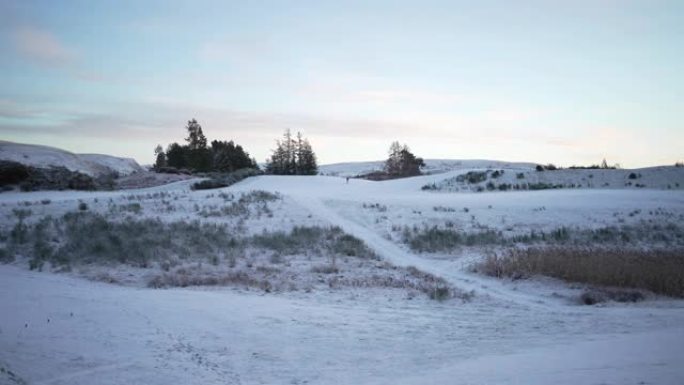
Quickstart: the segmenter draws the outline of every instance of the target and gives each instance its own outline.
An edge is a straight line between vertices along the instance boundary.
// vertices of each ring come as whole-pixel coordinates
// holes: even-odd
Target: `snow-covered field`
[[[185,220],[227,224],[229,228],[247,235],[305,225],[334,225],[364,241],[381,259],[399,267],[413,266],[441,277],[463,292],[474,293],[468,301],[459,297],[441,302],[381,288],[351,288],[266,292],[241,288],[148,289],[140,285],[114,285],[82,279],[79,269],[63,274],[29,271],[24,260],[0,266],[0,368],[0,383],[61,384],[197,383],[262,384],[674,384],[684,383],[684,301],[653,296],[640,303],[580,306],[575,299],[580,287],[549,279],[506,281],[471,273],[469,266],[483,254],[472,249],[446,255],[414,253],[396,237],[398,226],[428,226],[448,222],[467,231],[485,227],[512,233],[566,226],[584,228],[645,223],[684,222],[684,196],[680,190],[632,189],[575,189],[470,193],[422,192],[421,187],[465,172],[459,169],[415,178],[381,182],[325,176],[301,177],[259,176],[220,190],[190,191],[190,180],[147,189],[110,192],[45,192],[0,194],[0,216],[6,228],[15,224],[15,209],[32,210],[28,221],[77,210],[82,201],[91,212],[111,213],[132,202],[141,205],[139,214],[126,211],[122,215],[166,221]],[[227,201],[226,194],[238,195],[255,190],[276,192],[283,198],[269,204],[268,214],[239,218],[210,215]],[[358,171],[338,165],[334,172],[342,176]],[[137,274],[124,268],[116,274]]]

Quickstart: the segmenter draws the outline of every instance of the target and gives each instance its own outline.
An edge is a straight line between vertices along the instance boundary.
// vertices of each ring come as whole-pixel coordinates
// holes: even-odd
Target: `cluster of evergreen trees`
[[[190,170],[194,172],[232,172],[240,169],[249,168],[259,169],[257,163],[240,145],[236,145],[233,141],[212,141],[209,147],[207,139],[203,133],[201,125],[193,118],[187,124],[186,129],[189,137],[185,138],[187,145],[182,145],[174,142],[169,145],[165,152],[159,144],[155,150],[156,161],[155,166],[156,171],[163,171],[169,168]]]
[[[397,178],[421,175],[420,169],[425,166],[423,159],[415,156],[410,150],[406,144],[401,145],[396,141],[391,144],[389,152],[389,158],[386,160],[384,169],[387,175],[392,178]]]
[[[259,170],[257,162],[240,146],[231,141],[222,141],[214,140],[209,145],[200,125],[195,118],[187,122],[186,129],[188,135],[185,139],[186,144],[182,145],[175,142],[170,144],[165,152],[161,145],[157,145],[155,152],[156,159],[154,167],[157,171],[170,171],[174,169],[184,169],[194,172],[217,172],[228,173],[247,168]],[[317,158],[308,140],[298,131],[295,138],[288,128],[267,161],[265,172],[270,174],[285,175],[316,175],[318,171]],[[410,150],[406,144],[402,145],[395,141],[390,146],[389,157],[386,161],[384,169],[384,176],[380,179],[416,176],[421,174],[420,168],[425,166],[423,159],[415,156]]]
[[[271,174],[284,175],[316,175],[318,171],[316,156],[310,144],[306,138],[303,138],[299,131],[294,139],[289,129],[285,131],[282,140],[277,141],[277,145],[266,165],[266,172]]]

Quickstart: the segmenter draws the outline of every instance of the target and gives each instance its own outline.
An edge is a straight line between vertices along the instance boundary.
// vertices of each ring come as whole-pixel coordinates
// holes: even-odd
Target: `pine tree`
[[[207,148],[207,140],[203,133],[201,125],[194,118],[188,121],[186,128],[188,132],[188,137],[184,139],[188,142],[188,146],[190,150],[205,149]]]
[[[286,157],[285,150],[283,145],[280,141],[276,141],[276,149],[272,153],[271,157],[267,160],[266,171],[268,173],[277,175],[281,175],[285,174],[285,169]]]
[[[167,162],[166,155],[161,145],[157,145],[154,152],[155,154],[155,161],[154,168],[158,170],[162,168],[167,166]]]
[[[394,178],[421,175],[420,168],[425,166],[423,159],[415,156],[410,150],[406,144],[401,145],[396,141],[391,144],[389,152],[389,157],[385,163],[385,171],[387,175]]]
[[[179,145],[178,143],[171,143],[167,148],[166,155],[167,161],[167,165],[178,169],[187,168],[187,147]]]
[[[230,172],[240,169],[247,168],[256,168],[256,167],[249,155],[240,145],[235,145],[234,141],[212,141],[211,146],[211,167],[212,171]]]
[[[273,174],[284,175],[315,175],[317,171],[316,157],[307,139],[298,131],[296,140],[292,138],[291,130],[287,129],[284,134],[282,140],[276,142],[276,149],[273,150],[271,157],[267,161],[266,172]]]
[[[292,175],[296,174],[296,145],[292,137],[290,129],[286,129],[283,140],[286,159],[284,167],[286,175]]]
[[[200,125],[195,118],[187,122],[186,129],[188,133],[188,137],[186,138],[188,151],[187,152],[187,165],[196,171],[204,172],[210,170],[211,166],[211,154],[207,147],[207,140],[203,133],[201,125]]]
[[[318,172],[317,162],[315,154],[312,149],[310,143],[305,138],[301,143],[301,144],[298,150],[298,175],[316,175]]]
[[[385,171],[388,175],[395,176],[400,174],[401,166],[401,152],[403,148],[398,141],[394,141],[390,146],[389,152],[389,156],[385,163]]]

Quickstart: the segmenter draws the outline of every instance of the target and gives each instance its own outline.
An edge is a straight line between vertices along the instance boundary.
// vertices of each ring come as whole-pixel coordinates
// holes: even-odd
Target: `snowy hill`
[[[135,160],[128,158],[120,158],[108,155],[92,154],[76,154],[56,148],[47,146],[16,143],[7,141],[0,141],[0,160],[14,161],[22,164],[39,168],[46,168],[54,166],[60,166],[72,171],[80,172],[92,176],[96,176],[115,172],[121,175],[128,175],[142,171],[143,169]]]
[[[521,190],[570,189],[582,188],[601,189],[659,189],[676,190],[684,188],[684,168],[671,166],[660,166],[638,169],[562,169],[551,171],[542,171],[505,168],[481,168],[448,173],[426,185],[424,189],[455,192],[471,192]]]
[[[78,154],[78,157],[86,161],[108,169],[115,171],[121,175],[129,175],[135,173],[145,171],[133,158],[122,158],[108,155],[98,154]]]
[[[526,170],[533,170],[537,164],[522,162],[509,162],[493,160],[470,160],[448,159],[424,159],[426,165],[423,169],[424,174],[434,174],[463,169],[496,168],[502,168]],[[386,161],[381,161],[353,162],[338,163],[319,166],[319,174],[329,176],[352,177],[382,170]]]
[[[426,189],[455,192],[477,192],[490,190],[534,190],[556,188],[592,188],[615,189],[629,188],[668,189],[684,189],[684,167],[662,166],[634,169],[560,169],[552,171],[536,171],[536,163],[512,162],[489,160],[458,160],[428,159],[423,170],[424,176],[392,181],[390,183],[400,185],[409,185],[416,189],[426,185]],[[370,161],[368,162],[353,162],[324,165],[319,167],[319,174],[327,176],[353,177],[383,170],[384,161]],[[479,180],[476,174],[482,174]]]

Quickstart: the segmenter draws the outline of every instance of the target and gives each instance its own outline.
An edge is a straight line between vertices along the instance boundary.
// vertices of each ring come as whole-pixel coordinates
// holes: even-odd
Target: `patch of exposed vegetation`
[[[110,190],[114,188],[116,178],[118,178],[118,174],[113,173],[108,175],[103,175],[94,177],[62,167],[38,168],[11,161],[0,161],[0,187],[5,190],[14,186],[18,186],[20,190],[25,191],[52,190]]]
[[[465,246],[513,246],[517,244],[529,245],[534,244],[556,244],[579,245],[593,244],[600,245],[610,244],[614,245],[635,246],[647,245],[658,246],[671,246],[684,247],[684,228],[673,222],[656,224],[643,221],[633,225],[609,226],[593,229],[587,229],[572,227],[560,227],[549,231],[531,230],[525,233],[514,235],[506,235],[503,231],[486,228],[473,232],[468,232],[454,228],[448,224],[443,227],[436,226],[428,227],[404,227],[401,231],[402,241],[418,252],[451,252]]]
[[[241,217],[248,218],[255,211],[257,216],[265,215],[271,217],[273,213],[268,204],[282,198],[277,194],[260,190],[254,190],[243,194],[236,200],[232,194],[226,194],[220,195],[227,204],[221,207],[211,205],[202,207],[198,214],[203,217]]]
[[[263,173],[256,169],[246,168],[228,173],[217,173],[205,174],[210,178],[195,183],[190,187],[194,190],[202,190],[224,188],[241,181],[249,177],[260,175]]]
[[[378,256],[359,239],[345,233],[338,227],[295,227],[289,231],[265,231],[260,234],[248,236],[236,234],[226,225],[193,221],[162,222],[156,219],[143,219],[133,216],[113,220],[92,210],[70,212],[58,218],[46,217],[28,224],[24,219],[30,215],[28,210],[17,209],[17,224],[8,232],[0,235],[7,248],[0,249],[0,259],[8,263],[16,257],[27,261],[30,269],[68,271],[78,267],[99,268],[125,267],[147,273],[138,273],[147,286],[156,288],[219,285],[261,290],[268,292],[279,291],[349,288],[371,288],[402,289],[408,292],[419,292],[437,300],[466,296],[450,286],[442,279],[415,269],[400,268],[380,261]],[[244,204],[279,198],[274,193],[254,192],[240,198]],[[103,282],[122,283],[129,280],[108,273],[103,275],[101,269],[91,277]]]
[[[540,275],[552,277],[572,282],[625,289],[643,289],[659,294],[680,298],[684,298],[684,248],[654,249],[583,247],[539,247],[523,249],[509,249],[501,254],[491,254],[482,262],[475,266],[476,271],[495,277],[505,277],[517,279]],[[583,295],[583,302],[590,304],[606,300],[635,301],[641,298],[639,294],[627,293],[623,291],[611,292],[603,290]]]
[[[0,364],[0,383],[5,384],[25,385],[27,382],[11,370]]]
[[[487,180],[487,172],[481,171],[471,171],[464,174],[459,175],[455,178],[457,182],[466,182],[470,184],[476,184]]]

